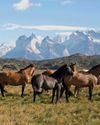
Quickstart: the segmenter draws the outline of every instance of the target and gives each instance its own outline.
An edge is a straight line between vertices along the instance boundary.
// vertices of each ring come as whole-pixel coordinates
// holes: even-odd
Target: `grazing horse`
[[[42,92],[43,89],[47,90],[51,90],[51,89],[53,90],[52,99],[52,104],[54,99],[55,93],[56,91],[56,103],[57,103],[59,95],[59,92],[61,88],[62,84],[62,79],[63,79],[65,75],[72,75],[72,71],[70,67],[69,68],[66,64],[64,65],[54,72],[54,73],[49,76],[41,74],[35,75],[33,77],[31,81],[32,87],[34,91],[34,96],[33,101],[35,102],[36,95],[42,93]]]
[[[97,78],[92,74],[88,74],[78,73],[80,72],[76,71],[76,69],[75,65],[77,64],[74,64],[69,67],[72,67],[73,72],[73,76],[68,76],[64,77],[64,84],[67,86],[66,89],[67,92],[70,88],[72,84],[73,85],[75,86],[75,93],[77,89],[77,96],[79,96],[79,92],[80,88],[84,87],[88,87],[89,89],[89,100],[93,99],[92,98],[92,94],[93,88],[97,83]]]
[[[3,94],[4,90],[5,85],[10,85],[15,86],[22,85],[22,90],[21,97],[23,97],[25,86],[27,82],[29,82],[30,79],[33,75],[35,69],[34,64],[32,64],[28,65],[28,66],[24,68],[19,70],[19,71],[16,72],[12,71],[9,70],[0,72],[0,87],[2,96],[4,96],[4,92]]]

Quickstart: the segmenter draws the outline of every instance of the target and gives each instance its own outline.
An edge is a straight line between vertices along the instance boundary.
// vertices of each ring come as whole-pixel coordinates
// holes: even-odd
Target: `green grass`
[[[88,96],[87,89],[82,90],[82,91],[80,94],[80,100],[75,99],[77,98],[72,97],[70,98],[70,102],[68,103],[66,103],[64,95],[59,101],[58,104],[52,104],[50,103],[51,99],[51,93],[50,91],[47,95],[45,92],[39,98],[37,95],[36,101],[34,104],[32,101],[32,94],[33,96],[31,85],[27,85],[25,90],[25,94],[24,98],[21,98],[20,96],[21,90],[21,86],[15,87],[10,86],[6,87],[6,91],[7,89],[8,93],[6,93],[4,99],[0,94],[0,125],[100,125],[100,86],[97,86],[94,90],[93,102],[90,102],[88,99],[87,94]]]

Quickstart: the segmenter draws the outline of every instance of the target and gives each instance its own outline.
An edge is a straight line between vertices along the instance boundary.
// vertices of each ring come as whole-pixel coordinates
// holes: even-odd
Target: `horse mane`
[[[62,66],[52,74],[50,76],[56,79],[59,79],[59,81],[62,77],[64,68],[68,67],[67,66],[67,64],[65,64]]]
[[[26,67],[19,70],[18,73],[20,73],[30,67],[34,67],[34,64],[31,64],[27,66]]]
[[[100,67],[100,64],[97,65],[91,68],[88,72],[95,69],[96,68]]]

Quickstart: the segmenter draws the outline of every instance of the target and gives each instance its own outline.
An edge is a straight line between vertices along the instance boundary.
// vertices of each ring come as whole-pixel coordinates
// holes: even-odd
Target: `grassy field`
[[[29,84],[28,83],[25,90],[25,94],[24,98],[21,98],[20,96],[21,90],[21,86],[14,87],[12,86],[8,86],[5,88],[8,92],[9,93],[5,93],[5,97],[2,97],[0,93],[0,125],[100,125],[100,86],[95,87],[93,93],[93,102],[90,102],[88,99],[88,91],[87,89],[83,89],[80,94],[80,98],[78,101],[76,98],[72,97],[70,98],[70,102],[68,103],[66,103],[64,95],[63,95],[62,99],[59,100],[58,104],[52,104],[50,103],[51,99],[51,92],[48,93],[48,95],[45,91],[39,98],[37,95],[36,101],[34,104],[32,101],[32,94],[33,96],[31,85]]]

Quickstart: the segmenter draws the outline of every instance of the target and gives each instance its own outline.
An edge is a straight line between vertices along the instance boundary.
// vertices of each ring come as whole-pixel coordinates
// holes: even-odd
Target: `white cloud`
[[[73,3],[72,2],[72,0],[62,0],[62,4],[65,5]]]
[[[41,5],[41,3],[33,3],[32,6],[35,7],[40,7]]]
[[[12,30],[23,29],[36,30],[51,31],[55,31],[53,30],[58,31],[72,31],[81,30],[82,31],[94,29],[94,28],[85,27],[77,26],[73,26],[59,25],[26,25],[12,24],[7,24],[0,26],[0,29],[5,30]]]
[[[31,3],[30,0],[20,0],[20,2],[16,3],[13,4],[13,6],[16,10],[23,11],[27,9],[28,9],[28,8],[33,6],[34,7],[40,7],[42,5],[39,3]]]

